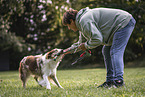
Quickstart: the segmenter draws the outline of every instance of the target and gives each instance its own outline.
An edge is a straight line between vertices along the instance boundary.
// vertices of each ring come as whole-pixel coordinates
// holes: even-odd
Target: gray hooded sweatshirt
[[[105,45],[111,45],[112,43],[113,36],[115,32],[125,27],[129,22],[132,16],[132,15],[125,11],[118,9],[104,8],[100,8],[90,9],[87,7],[88,8],[81,9],[77,14],[75,22],[80,32],[79,40],[78,42],[73,44],[71,47],[78,46],[81,42],[82,44],[82,35],[87,41],[85,43],[85,47],[88,49],[92,49],[98,47],[96,46]]]

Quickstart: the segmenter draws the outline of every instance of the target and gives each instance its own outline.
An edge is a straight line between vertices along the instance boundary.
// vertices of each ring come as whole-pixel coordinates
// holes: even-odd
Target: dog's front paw
[[[64,89],[61,85],[59,88]]]
[[[62,86],[61,89],[64,89]]]
[[[46,89],[51,90],[51,87],[50,86],[46,86]]]
[[[43,87],[46,86],[46,82],[44,80],[40,80],[38,83],[39,85]]]

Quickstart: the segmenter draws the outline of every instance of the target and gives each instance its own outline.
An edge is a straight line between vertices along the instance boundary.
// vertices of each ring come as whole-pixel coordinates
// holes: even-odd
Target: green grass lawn
[[[124,74],[124,78],[126,86],[121,88],[110,88],[112,89],[97,88],[98,85],[102,84],[105,80],[106,75],[106,71],[105,69],[101,69],[97,68],[95,69],[91,69],[71,70],[58,70],[57,72],[57,76],[60,83],[64,88],[64,90],[57,87],[51,84],[52,88],[52,90],[51,91],[39,86],[32,77],[30,77],[27,83],[26,89],[24,89],[22,88],[22,84],[19,78],[19,74],[18,71],[12,71],[4,72],[0,72],[0,80],[2,80],[0,83],[0,97],[145,97],[145,68],[126,68]]]

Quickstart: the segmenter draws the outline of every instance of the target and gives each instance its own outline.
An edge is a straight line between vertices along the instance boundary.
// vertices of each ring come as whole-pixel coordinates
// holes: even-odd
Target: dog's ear
[[[52,54],[57,50],[55,49],[51,50],[51,51],[47,53],[46,58],[47,59],[51,59],[52,58]]]
[[[46,59],[50,59],[51,57],[51,53],[48,52],[46,56]]]

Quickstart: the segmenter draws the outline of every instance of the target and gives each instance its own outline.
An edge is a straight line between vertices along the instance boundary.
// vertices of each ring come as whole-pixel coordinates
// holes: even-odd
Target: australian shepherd
[[[56,75],[57,68],[59,64],[64,56],[63,51],[62,49],[54,49],[49,52],[48,52],[44,55],[28,56],[25,57],[21,60],[20,64],[19,69],[20,78],[22,82],[24,89],[26,86],[26,81],[29,76],[32,75],[34,76],[34,78],[39,85],[45,87],[47,88],[45,89],[51,89],[50,82],[51,82],[56,85],[60,88],[64,88],[59,84],[59,80],[58,82]],[[56,59],[56,55],[58,55],[57,57]]]

